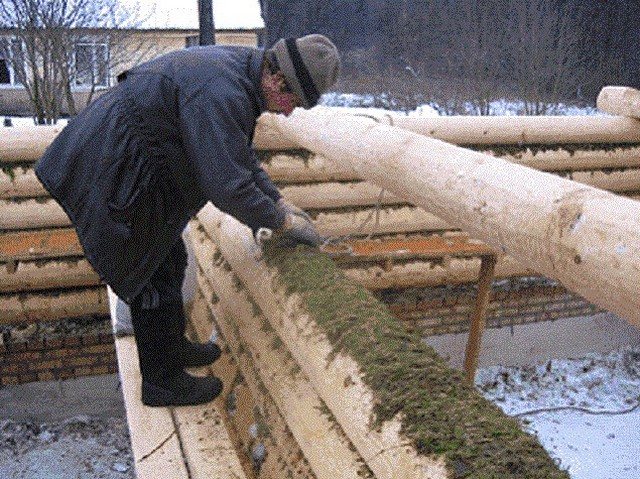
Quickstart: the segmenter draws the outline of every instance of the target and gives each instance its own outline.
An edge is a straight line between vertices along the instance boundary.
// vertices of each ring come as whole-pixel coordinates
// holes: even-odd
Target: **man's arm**
[[[241,119],[234,117],[234,106],[233,98],[225,98],[205,90],[201,96],[191,99],[181,106],[180,125],[184,145],[189,159],[198,177],[199,184],[206,196],[214,205],[255,230],[262,227],[277,229],[284,225],[285,213],[276,206],[276,202],[259,187],[251,167],[254,162],[253,151],[244,132]]]

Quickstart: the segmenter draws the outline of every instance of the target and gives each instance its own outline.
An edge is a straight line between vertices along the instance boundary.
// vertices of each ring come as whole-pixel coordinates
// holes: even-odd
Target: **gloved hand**
[[[300,216],[310,222],[312,221],[311,217],[302,209],[288,202],[284,198],[280,198],[277,203],[277,206],[281,209],[286,213],[290,213],[291,214]]]
[[[303,216],[298,214],[286,213],[284,226],[273,232],[272,240],[283,246],[294,246],[297,244],[305,244],[311,246],[318,246],[322,243],[322,239],[312,222],[308,220]]]

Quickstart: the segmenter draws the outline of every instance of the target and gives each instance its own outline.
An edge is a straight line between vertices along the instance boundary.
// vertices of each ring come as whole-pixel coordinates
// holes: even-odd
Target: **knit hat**
[[[328,90],[336,81],[340,67],[340,60],[338,51],[334,44],[325,36],[318,34],[312,34],[297,39],[291,38],[279,40],[272,48],[278,63],[278,67],[283,73],[288,84],[296,95],[302,100],[304,107],[310,108],[316,105],[320,96]]]

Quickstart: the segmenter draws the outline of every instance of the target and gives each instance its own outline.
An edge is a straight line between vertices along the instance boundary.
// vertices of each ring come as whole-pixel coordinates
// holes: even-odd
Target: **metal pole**
[[[213,14],[213,9],[212,0],[198,0],[199,22],[199,26],[200,34],[199,43],[201,46],[208,45],[215,45],[215,28]]]

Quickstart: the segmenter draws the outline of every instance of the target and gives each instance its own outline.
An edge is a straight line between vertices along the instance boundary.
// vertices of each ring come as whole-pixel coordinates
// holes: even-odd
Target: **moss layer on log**
[[[534,437],[522,431],[517,420],[508,417],[471,387],[465,384],[461,373],[451,370],[435,351],[423,343],[418,335],[405,330],[386,308],[362,287],[347,280],[330,258],[306,247],[285,250],[271,247],[265,249],[265,261],[279,272],[277,276],[290,293],[301,294],[304,306],[334,346],[336,353],[341,352],[353,357],[361,367],[364,381],[375,393],[375,425],[380,426],[384,422],[400,415],[404,434],[412,440],[417,451],[422,454],[445,457],[451,476],[457,478],[569,478],[568,474],[560,470]]]

